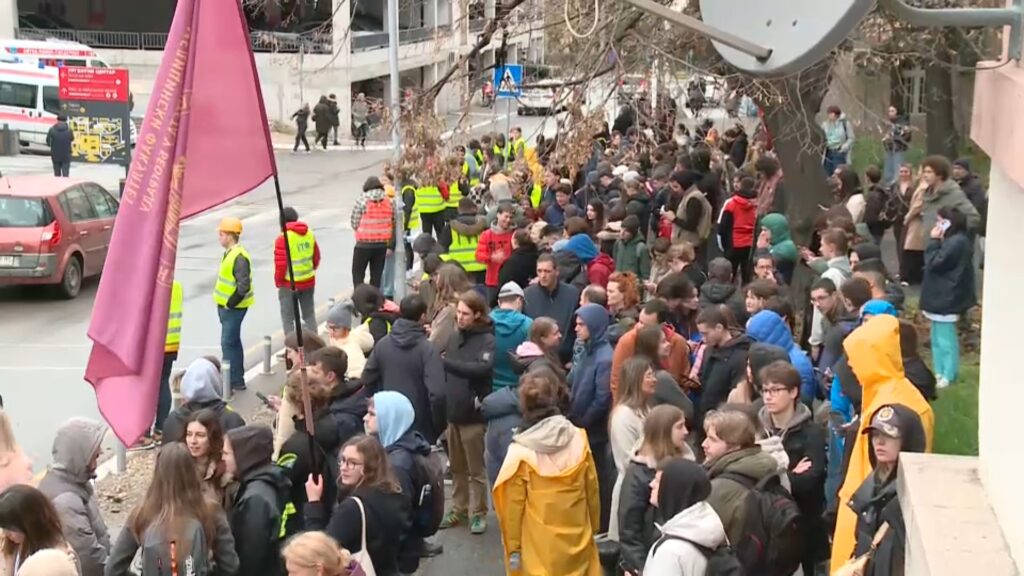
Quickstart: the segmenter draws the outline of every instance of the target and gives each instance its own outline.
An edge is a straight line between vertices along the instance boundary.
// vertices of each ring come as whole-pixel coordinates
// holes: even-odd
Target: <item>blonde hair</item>
[[[14,453],[18,447],[14,435],[11,423],[4,410],[0,407],[0,464],[5,463],[10,454]]]
[[[713,428],[716,436],[730,446],[742,449],[752,447],[756,444],[757,431],[753,420],[745,413],[737,409],[710,410],[706,415],[704,422],[704,429],[707,434]]]
[[[282,551],[282,558],[307,569],[322,569],[323,576],[350,576],[349,568],[351,557],[349,551],[339,547],[334,539],[322,532],[304,532],[293,537],[286,543]]]
[[[288,402],[299,408],[300,411],[304,410],[303,394],[302,385],[303,375],[301,371],[297,370],[287,376],[284,396]],[[307,375],[305,378],[309,391],[309,395],[312,412],[316,412],[320,408],[328,404],[330,399],[331,389],[325,386],[316,379],[311,378]]]
[[[644,435],[642,449],[650,453],[656,463],[666,458],[683,456],[683,451],[672,442],[672,429],[677,422],[685,419],[685,413],[678,407],[668,404],[663,404],[652,409],[645,420],[643,429]]]

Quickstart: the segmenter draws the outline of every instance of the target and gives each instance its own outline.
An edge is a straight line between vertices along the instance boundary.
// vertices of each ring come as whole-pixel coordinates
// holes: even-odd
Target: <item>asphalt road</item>
[[[0,393],[14,424],[17,438],[40,470],[49,462],[53,433],[61,423],[74,416],[100,418],[91,386],[82,379],[92,343],[86,336],[98,279],[87,280],[77,300],[59,301],[45,291],[32,288],[0,288]],[[261,362],[263,337],[272,335],[276,351],[283,339],[277,293],[273,283],[273,244],[279,233],[276,200],[270,182],[228,204],[184,222],[181,228],[176,274],[184,289],[182,348],[175,369],[184,369],[193,359],[209,354],[220,355],[220,327],[211,293],[222,252],[214,228],[221,217],[231,215],[243,219],[242,242],[253,257],[256,303],[245,319],[242,330],[247,369]],[[296,207],[301,219],[311,225],[321,249],[322,261],[317,278],[316,305],[325,311],[329,299],[351,290],[351,257],[354,239],[348,217],[366,177],[378,174],[390,152],[334,150],[294,154],[286,149],[276,153],[286,205]],[[0,170],[6,176],[51,170],[47,157],[20,156],[0,159]],[[123,168],[73,165],[72,176],[92,179],[115,191]],[[504,131],[505,119],[479,109],[465,120],[478,134],[491,129],[491,119]],[[512,119],[528,135],[542,124],[538,117]]]

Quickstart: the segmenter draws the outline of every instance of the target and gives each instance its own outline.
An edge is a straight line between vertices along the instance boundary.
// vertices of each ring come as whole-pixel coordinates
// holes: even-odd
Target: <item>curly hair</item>
[[[611,275],[608,280],[608,284],[616,283],[623,296],[623,307],[628,308],[636,306],[640,303],[640,287],[637,275],[632,272],[627,271],[625,272],[616,272]]]

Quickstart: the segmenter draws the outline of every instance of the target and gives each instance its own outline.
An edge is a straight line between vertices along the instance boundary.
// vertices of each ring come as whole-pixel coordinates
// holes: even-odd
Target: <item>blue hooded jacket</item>
[[[588,264],[596,258],[599,252],[598,247],[590,237],[589,235],[580,233],[571,237],[562,245],[555,250],[559,250],[571,252],[576,255],[583,264]]]
[[[591,443],[608,441],[608,417],[611,406],[610,382],[613,351],[607,337],[607,330],[609,323],[609,315],[607,309],[595,304],[588,304],[579,308],[577,315],[584,322],[590,333],[578,362],[573,366],[569,375],[570,391],[570,408],[568,417],[575,425],[586,429]]]
[[[755,341],[779,346],[787,351],[791,363],[801,375],[801,400],[809,406],[817,396],[818,384],[811,361],[804,351],[798,347],[789,328],[781,316],[772,311],[763,310],[750,318],[747,324],[747,335]]]
[[[516,385],[518,381],[518,376],[513,369],[510,355],[521,344],[527,340],[532,322],[531,318],[516,310],[498,308],[493,310],[490,315],[494,325],[496,355],[495,356],[492,384],[493,390]]]
[[[867,316],[889,315],[892,316],[897,317],[898,313],[894,305],[887,300],[873,299],[864,304],[861,311],[861,315],[862,319]]]

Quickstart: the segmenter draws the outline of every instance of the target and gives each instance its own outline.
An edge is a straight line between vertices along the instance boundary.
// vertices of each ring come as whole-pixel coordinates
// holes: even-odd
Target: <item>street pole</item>
[[[399,25],[398,0],[388,0],[388,23],[390,78],[391,84],[390,90],[392,117],[393,165],[397,167],[401,152],[401,133],[400,128],[401,100],[399,60]],[[395,247],[393,252],[394,278],[394,299],[399,302],[405,296],[406,276],[406,259],[404,241],[404,212],[402,182],[397,179],[397,171],[395,171],[396,181],[392,183],[395,190],[394,207],[395,227]]]

